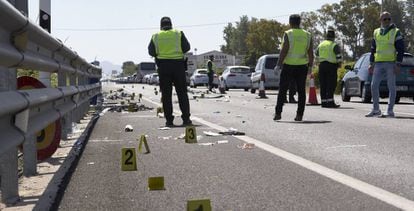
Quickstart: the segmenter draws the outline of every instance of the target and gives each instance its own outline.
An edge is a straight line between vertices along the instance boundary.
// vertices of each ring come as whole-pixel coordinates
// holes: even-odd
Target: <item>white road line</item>
[[[368,145],[343,145],[339,146],[328,147],[325,149],[329,149],[342,148],[350,148],[361,147],[365,147]]]
[[[275,155],[282,158],[292,162],[314,172],[347,186],[366,194],[379,200],[401,209],[406,210],[410,210],[414,211],[414,201],[408,199],[375,186],[362,181],[344,174],[303,158],[278,148],[255,139],[247,136],[233,136],[240,140],[244,141],[248,143],[254,143],[258,147]],[[220,126],[197,117],[192,117],[192,119],[203,124],[220,131],[227,131],[227,128]],[[143,98],[143,99],[156,105],[161,107],[161,104],[153,101],[147,98]]]

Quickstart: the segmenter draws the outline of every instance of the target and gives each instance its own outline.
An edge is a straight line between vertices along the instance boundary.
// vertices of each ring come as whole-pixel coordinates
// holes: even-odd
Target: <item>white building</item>
[[[199,68],[206,68],[207,61],[209,60],[209,56],[212,55],[214,56],[214,63],[217,68],[218,69],[223,70],[226,66],[237,65],[241,65],[243,58],[243,56],[236,56],[228,54],[215,50],[197,55],[192,54],[194,53],[187,53],[186,56],[188,59],[188,72],[191,73],[196,69]]]

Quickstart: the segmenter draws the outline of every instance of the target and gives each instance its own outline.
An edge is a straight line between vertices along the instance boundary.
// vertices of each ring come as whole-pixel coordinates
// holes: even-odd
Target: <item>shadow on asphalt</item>
[[[414,117],[402,116],[396,116],[395,119],[410,119],[414,120]]]
[[[302,124],[321,124],[330,123],[333,121],[319,120],[312,121],[312,120],[295,121],[289,121],[279,120],[275,122],[282,123],[287,123]]]

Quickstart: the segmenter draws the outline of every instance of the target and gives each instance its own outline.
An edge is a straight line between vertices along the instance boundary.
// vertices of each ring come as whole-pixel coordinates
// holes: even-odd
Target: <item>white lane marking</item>
[[[342,148],[350,148],[361,147],[365,147],[368,145],[343,145],[339,146],[328,147],[325,149],[329,149]]]
[[[344,174],[303,158],[273,146],[247,136],[233,136],[238,139],[249,143],[254,143],[256,147],[260,148],[286,160],[290,161],[305,168],[342,184],[359,191],[379,200],[401,209],[406,210],[410,210],[414,211],[414,202],[408,199],[398,195],[362,181]],[[214,129],[221,131],[227,131],[227,128],[220,126],[197,117],[193,117],[192,119],[208,126]],[[161,104],[152,101],[146,98],[142,98],[156,105],[160,106]]]

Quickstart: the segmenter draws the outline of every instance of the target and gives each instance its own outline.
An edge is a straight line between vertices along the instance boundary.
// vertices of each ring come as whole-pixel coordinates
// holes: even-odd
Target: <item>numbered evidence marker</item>
[[[122,160],[121,167],[122,171],[136,171],[137,169],[137,164],[136,157],[135,148],[122,148]]]
[[[142,151],[142,146],[144,143],[145,150],[146,148],[146,152],[145,154],[151,153],[150,152],[150,150],[147,142],[146,137],[145,135],[141,135],[139,144],[138,148],[138,152],[141,153]]]
[[[210,211],[212,210],[211,207],[210,199],[199,199],[195,200],[191,200],[187,201],[187,211]]]
[[[164,177],[149,177],[148,180],[148,190],[165,190],[164,183]]]
[[[197,143],[197,139],[196,130],[194,126],[188,126],[186,127],[185,136],[185,142],[188,143]]]

